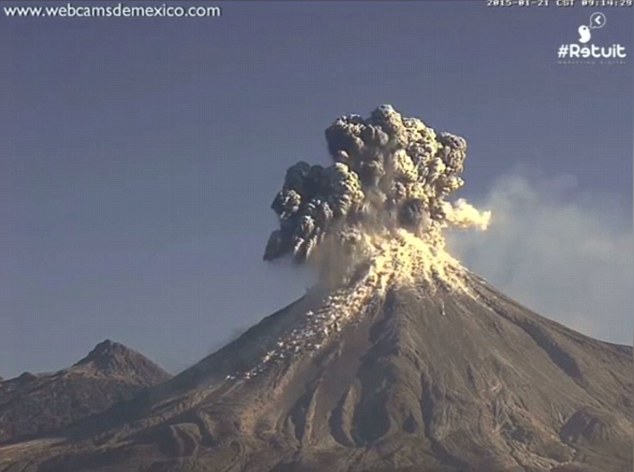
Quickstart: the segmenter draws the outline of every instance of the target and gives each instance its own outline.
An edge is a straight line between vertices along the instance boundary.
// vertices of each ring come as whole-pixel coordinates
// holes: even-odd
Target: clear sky
[[[75,362],[103,338],[112,338],[139,350],[174,372],[202,358],[236,333],[298,297],[311,282],[311,274],[283,263],[267,264],[261,258],[266,239],[277,223],[269,206],[288,166],[298,160],[327,164],[323,130],[340,114],[366,113],[381,103],[391,103],[406,115],[420,117],[431,126],[465,136],[470,144],[463,195],[503,215],[489,235],[457,236],[453,244],[466,263],[530,307],[592,335],[616,342],[631,342],[633,55],[625,65],[557,64],[556,52],[560,44],[576,42],[578,26],[587,22],[592,8],[489,8],[476,1],[432,2],[224,2],[222,17],[202,19],[31,19],[0,18],[0,376],[54,370]],[[607,25],[593,34],[597,44],[621,43],[632,49],[632,9],[607,9]]]

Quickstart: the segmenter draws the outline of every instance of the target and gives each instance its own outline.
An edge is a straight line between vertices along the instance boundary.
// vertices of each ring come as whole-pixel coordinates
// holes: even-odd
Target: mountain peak
[[[125,346],[125,345],[115,342],[109,339],[107,339],[97,344],[88,354],[88,355],[76,363],[75,365],[85,364],[90,362],[103,363],[104,361],[108,361],[114,358],[125,356],[129,354],[138,354]]]
[[[0,443],[4,441],[57,431],[75,422],[91,415],[105,410],[116,403],[127,400],[146,388],[166,381],[170,376],[158,366],[139,353],[121,344],[107,339],[94,347],[89,354],[71,367],[56,372],[35,375],[26,371],[18,377],[2,382],[0,392]]]
[[[106,339],[95,346],[88,354],[88,355],[73,365],[73,368],[91,368],[98,372],[106,374],[119,374],[134,378],[140,377],[145,379],[149,377],[153,378],[166,377],[165,372],[158,366],[138,352],[110,339]]]

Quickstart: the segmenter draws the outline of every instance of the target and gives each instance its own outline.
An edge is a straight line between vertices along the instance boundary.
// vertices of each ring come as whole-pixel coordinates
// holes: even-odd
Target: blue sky
[[[339,114],[366,113],[381,103],[391,103],[406,115],[419,116],[431,126],[465,136],[470,144],[463,195],[508,215],[490,235],[458,236],[453,245],[468,264],[524,303],[589,334],[616,342],[631,342],[631,273],[632,201],[633,58],[625,65],[557,64],[556,51],[560,44],[576,42],[578,26],[586,22],[592,10],[581,8],[491,9],[482,2],[225,2],[221,19],[0,19],[0,217],[3,223],[0,235],[0,376],[54,370],[75,362],[100,340],[108,337],[134,347],[174,372],[196,361],[237,333],[302,294],[313,275],[283,263],[267,264],[261,260],[264,243],[277,222],[269,206],[288,166],[298,160],[328,163],[323,131]],[[596,43],[632,45],[633,18],[630,10],[607,10],[607,27],[595,32]],[[557,267],[545,267],[557,253]],[[526,263],[509,253],[529,255]]]

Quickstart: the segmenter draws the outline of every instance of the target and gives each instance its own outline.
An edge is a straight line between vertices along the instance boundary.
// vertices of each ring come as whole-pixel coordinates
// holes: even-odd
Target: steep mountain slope
[[[0,382],[0,441],[5,441],[52,432],[90,415],[104,410],[117,402],[129,399],[143,389],[167,381],[170,376],[159,367],[140,354],[120,344],[107,340],[95,347],[87,356],[71,367],[51,374],[42,374],[36,375],[25,373],[16,378]]]
[[[279,217],[279,227],[270,236],[264,255],[266,261],[290,255],[299,263],[311,263],[319,270],[319,283],[299,301],[264,320],[230,344],[169,381],[72,426],[55,437],[45,437],[0,447],[0,472],[373,472],[630,472],[632,468],[632,348],[597,341],[544,318],[516,304],[464,268],[446,252],[443,231],[448,227],[486,229],[492,215],[460,199],[452,201],[447,198],[461,187],[467,145],[463,137],[437,131],[418,119],[404,117],[388,104],[375,109],[367,119],[355,114],[338,118],[325,132],[333,164],[327,167],[300,162],[290,167],[271,207]]]
[[[629,472],[632,468],[631,442],[632,348],[596,341],[539,316],[513,302],[473,275],[467,277],[463,293],[446,286],[430,292],[429,287],[391,285],[384,294],[361,290],[376,283],[368,274],[337,293],[311,292],[301,300],[261,322],[236,341],[111,415],[86,425],[57,445],[37,443],[0,449],[1,465],[20,464],[21,447],[29,451],[29,463],[40,471],[321,471],[574,471]],[[310,334],[319,327],[321,334]]]

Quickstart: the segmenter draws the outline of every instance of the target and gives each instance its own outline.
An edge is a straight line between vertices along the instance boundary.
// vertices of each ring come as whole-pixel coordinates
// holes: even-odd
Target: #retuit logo
[[[592,64],[599,60],[603,63],[613,64],[616,63],[625,63],[624,60],[627,56],[626,47],[618,43],[614,43],[607,45],[594,43],[594,38],[601,35],[597,34],[597,30],[602,29],[607,23],[607,19],[604,13],[598,12],[594,12],[590,17],[588,23],[580,25],[577,30],[578,36],[577,43],[561,44],[557,51],[557,56],[561,62],[570,63],[588,63]]]

